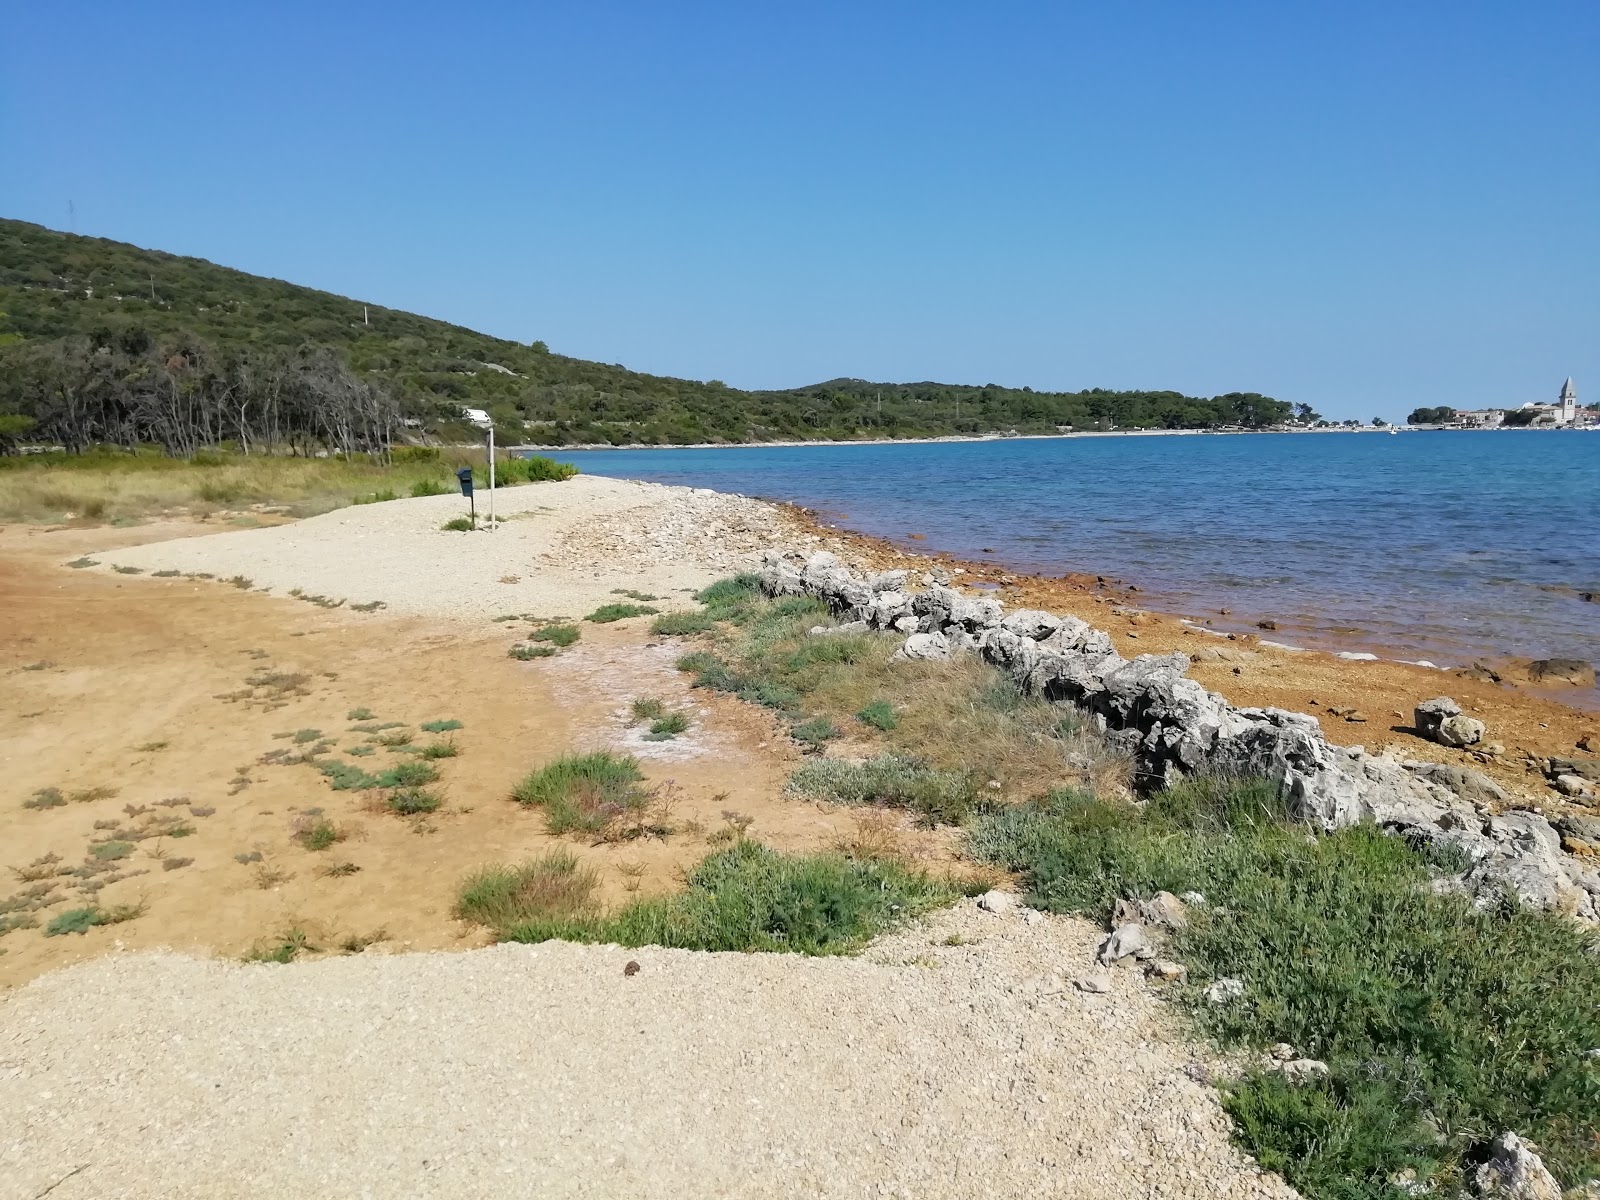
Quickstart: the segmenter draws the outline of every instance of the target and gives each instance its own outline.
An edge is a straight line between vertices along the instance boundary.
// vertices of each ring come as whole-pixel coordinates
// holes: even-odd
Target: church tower
[[[1570,425],[1576,422],[1576,392],[1570,376],[1564,383],[1560,392],[1556,417],[1558,423]]]

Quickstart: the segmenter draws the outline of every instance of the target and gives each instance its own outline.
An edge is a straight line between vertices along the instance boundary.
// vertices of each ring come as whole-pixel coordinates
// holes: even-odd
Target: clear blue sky
[[[1262,391],[1340,416],[1402,415],[1417,404],[1502,405],[1551,398],[1569,373],[1586,402],[1600,397],[1600,4],[1593,0],[1289,3],[898,4],[412,3],[137,4],[53,2],[10,5],[0,60],[0,214],[192,255],[639,369],[748,386],[791,386],[842,375],[884,380]]]

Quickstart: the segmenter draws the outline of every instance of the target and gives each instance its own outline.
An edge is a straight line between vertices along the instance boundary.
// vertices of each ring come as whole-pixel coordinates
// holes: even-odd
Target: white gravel
[[[848,960],[559,945],[248,966],[162,954],[113,956],[43,977],[0,1002],[0,1198],[51,1197],[770,1197],[1292,1197],[1280,1180],[1259,1175],[1230,1145],[1215,1093],[1185,1075],[1193,1060],[1166,1030],[1168,1015],[1133,972],[1115,971],[1109,995],[1080,993],[1067,982],[1089,965],[1098,931],[1080,921],[982,913],[969,901]]]
[[[159,542],[95,555],[105,571],[117,566],[245,578],[280,595],[293,590],[352,603],[382,602],[388,612],[470,620],[517,612],[545,616],[578,616],[619,598],[613,589],[626,588],[661,596],[658,607],[683,607],[690,592],[752,563],[766,546],[794,544],[806,538],[778,507],[752,499],[710,491],[582,475],[571,480],[501,489],[497,494],[498,529],[469,532],[443,531],[443,523],[466,512],[460,495],[414,498],[350,507],[289,524]]]

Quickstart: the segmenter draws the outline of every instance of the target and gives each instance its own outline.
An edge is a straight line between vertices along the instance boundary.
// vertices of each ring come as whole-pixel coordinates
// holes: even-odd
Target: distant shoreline
[[[1528,427],[1465,429],[1437,426],[1364,426],[1355,428],[1300,429],[1169,429],[1086,431],[1050,434],[1027,434],[945,435],[933,437],[907,438],[780,440],[749,442],[653,443],[577,443],[554,446],[529,443],[504,447],[508,451],[530,451],[547,455],[573,451],[609,451],[704,449],[742,449],[898,445],[952,444],[1132,437],[1361,434],[1376,435],[1395,433],[1529,433],[1580,432],[1572,430]]]

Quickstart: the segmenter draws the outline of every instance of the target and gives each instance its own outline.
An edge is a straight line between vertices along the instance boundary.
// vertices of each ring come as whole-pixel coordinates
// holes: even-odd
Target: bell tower
[[[1561,424],[1574,424],[1576,419],[1576,390],[1570,377],[1565,380],[1558,397],[1557,422]]]

